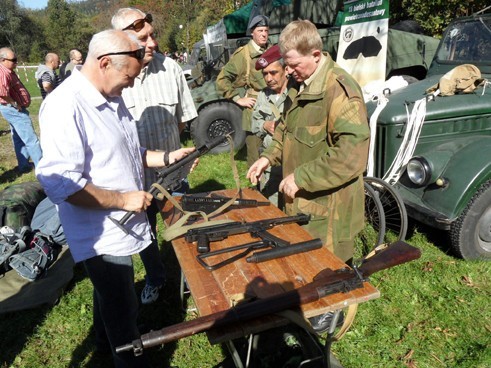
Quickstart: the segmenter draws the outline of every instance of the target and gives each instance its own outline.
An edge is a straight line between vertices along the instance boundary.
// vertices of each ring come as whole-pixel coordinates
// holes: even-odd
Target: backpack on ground
[[[19,229],[23,226],[29,226],[31,222],[34,213],[37,206],[46,196],[45,192],[39,182],[27,182],[9,186],[0,192],[0,226],[8,226],[13,229]]]

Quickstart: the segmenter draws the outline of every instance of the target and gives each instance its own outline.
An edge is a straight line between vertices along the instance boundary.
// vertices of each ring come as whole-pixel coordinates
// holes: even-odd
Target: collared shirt
[[[109,216],[115,219],[120,219],[127,213],[122,210],[94,208],[73,205],[66,201],[68,197],[84,188],[87,183],[91,183],[100,188],[122,192],[142,190],[143,169],[142,156],[144,149],[140,147],[134,123],[121,97],[106,99],[78,70],[74,70],[73,75],[51,93],[42,104],[40,112],[41,144],[44,154],[36,169],[36,174],[50,199],[57,205],[61,221],[73,258],[77,262],[102,254],[118,256],[126,256],[138,253],[150,243],[150,229],[144,212],[136,214],[126,223],[125,227],[129,232],[128,236],[112,222]]]
[[[136,79],[133,87],[123,90],[123,98],[125,103],[135,120],[141,145],[151,150],[174,151],[181,147],[178,123],[190,121],[198,115],[182,69],[175,61],[156,52],[153,58]],[[145,189],[156,181],[155,169],[150,168],[145,170]]]
[[[281,118],[281,114],[283,111],[284,105],[288,92],[288,88],[285,88],[282,93],[275,93],[271,88],[266,88],[259,93],[252,115],[251,132],[263,139],[263,147],[267,148],[272,143],[272,136],[268,132],[264,130],[264,121],[277,121]]]
[[[312,83],[313,79],[314,81],[325,63],[327,59],[325,55],[323,54],[321,54],[320,62],[319,63],[316,69],[312,75],[302,83],[301,84],[299,90],[299,94],[308,86]]]
[[[20,80],[15,72],[11,70],[0,64],[0,96],[9,96],[20,106],[25,107],[29,106],[31,101],[30,94]],[[4,104],[9,103],[0,97],[0,103]]]

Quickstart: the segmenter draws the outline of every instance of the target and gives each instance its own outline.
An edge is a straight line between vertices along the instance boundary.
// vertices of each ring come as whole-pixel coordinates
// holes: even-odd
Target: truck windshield
[[[440,61],[451,61],[466,62],[478,64],[483,62],[488,63],[491,61],[491,18],[485,17],[477,17],[472,19],[451,24],[447,30],[441,43],[436,57]]]

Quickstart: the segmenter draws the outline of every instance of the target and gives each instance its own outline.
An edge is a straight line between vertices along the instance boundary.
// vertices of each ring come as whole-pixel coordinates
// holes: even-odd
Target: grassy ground
[[[441,367],[476,368],[491,368],[491,313],[489,307],[491,300],[491,263],[462,261],[447,253],[448,242],[444,234],[419,226],[412,226],[407,241],[423,250],[421,259],[374,275],[370,281],[382,292],[379,299],[361,304],[353,326],[342,340],[333,344],[333,351],[345,368],[370,367],[437,368]],[[27,368],[48,367],[111,367],[111,358],[95,353],[92,338],[92,287],[81,268],[76,265],[74,279],[67,287],[63,296],[57,305],[0,315],[0,368],[23,367]],[[223,346],[210,346],[204,333],[158,348],[151,349],[147,353],[156,367],[226,367],[229,361]],[[183,313],[179,297],[179,271],[173,252],[169,246],[161,242],[162,256],[168,268],[169,285],[165,291],[165,296],[152,305],[141,308],[140,322],[143,333],[196,317],[193,312]],[[203,157],[198,169],[189,177],[195,192],[234,187],[227,154]],[[0,118],[0,190],[12,183],[35,180],[34,173],[17,176],[13,170],[16,164],[6,122]],[[144,286],[144,272],[139,258],[135,257],[135,281],[138,294]],[[239,153],[237,157],[243,186],[245,186],[245,160]],[[36,127],[40,100],[34,100],[30,111]],[[275,345],[262,347],[271,354],[279,348]],[[192,299],[187,299],[185,305],[192,305]]]

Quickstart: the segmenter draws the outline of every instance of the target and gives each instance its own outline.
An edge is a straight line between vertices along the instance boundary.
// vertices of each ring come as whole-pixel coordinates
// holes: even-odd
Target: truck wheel
[[[199,147],[210,142],[215,138],[226,134],[231,131],[236,132],[233,134],[234,142],[234,149],[238,150],[245,144],[245,133],[242,128],[242,111],[239,106],[233,103],[224,101],[212,103],[205,107],[200,111],[198,116],[191,124],[190,133],[196,147]],[[230,144],[227,142],[212,149],[210,153],[220,153],[230,151]]]
[[[469,202],[463,212],[453,224],[450,231],[452,245],[455,250],[462,258],[470,260],[475,259],[491,259],[491,181],[488,181],[479,189]]]

